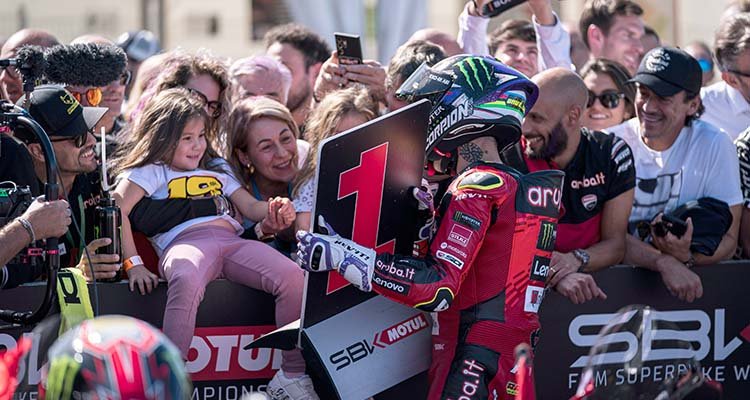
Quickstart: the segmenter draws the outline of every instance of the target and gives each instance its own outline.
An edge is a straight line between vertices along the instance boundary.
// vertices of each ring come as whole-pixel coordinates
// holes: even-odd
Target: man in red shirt
[[[522,142],[502,154],[503,161],[524,173],[557,168],[564,171],[566,176],[562,199],[564,214],[559,221],[557,238],[551,262],[551,276],[548,284],[577,304],[593,299],[599,289],[591,277],[583,275],[621,262],[625,251],[625,237],[634,194],[635,174],[632,152],[625,142],[614,135],[586,129],[581,125],[581,117],[587,105],[587,88],[579,76],[567,69],[555,68],[540,73],[531,80],[539,86],[540,98],[524,119]]]

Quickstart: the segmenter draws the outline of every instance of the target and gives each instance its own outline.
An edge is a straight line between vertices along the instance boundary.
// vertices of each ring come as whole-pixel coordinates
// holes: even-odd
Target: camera
[[[655,235],[661,237],[665,237],[667,233],[671,233],[679,238],[685,234],[687,230],[687,223],[681,219],[667,214],[663,214],[661,221],[653,223],[653,230]]]
[[[15,185],[15,183],[7,181],[0,183],[0,227],[4,226],[16,218],[23,214],[33,201],[34,199],[28,186],[19,187]]]

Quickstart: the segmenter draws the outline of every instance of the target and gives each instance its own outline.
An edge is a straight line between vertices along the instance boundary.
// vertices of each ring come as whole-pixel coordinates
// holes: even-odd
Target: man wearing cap
[[[637,92],[635,101],[636,117],[609,130],[625,140],[633,152],[636,168],[636,185],[634,203],[630,218],[631,230],[639,221],[659,222],[663,213],[668,213],[687,202],[705,197],[721,200],[729,205],[734,220],[712,256],[691,252],[693,230],[692,220],[688,219],[686,233],[679,237],[670,232],[658,237],[651,228],[652,244],[628,235],[624,262],[641,266],[657,271],[672,294],[683,300],[691,301],[702,296],[702,286],[699,278],[690,268],[696,264],[710,264],[729,258],[736,249],[742,198],[739,180],[739,167],[734,146],[730,138],[716,127],[698,119],[703,109],[700,96],[702,73],[699,63],[684,51],[670,47],[659,47],[650,51],[643,59],[634,78],[630,82],[636,85]]]
[[[88,243],[87,247],[97,278],[112,278],[120,264],[106,264],[119,262],[116,255],[95,254],[97,248],[110,244],[108,239],[94,240],[94,220],[95,210],[101,193],[100,176],[97,169],[98,165],[94,150],[96,142],[92,133],[93,128],[106,112],[107,108],[93,107],[84,107],[68,92],[60,85],[40,85],[32,93],[28,111],[32,118],[41,125],[50,138],[59,169],[60,196],[67,199],[74,218],[81,230],[80,236],[75,229],[70,229],[61,240],[61,267],[76,266],[90,279],[90,270],[87,257],[81,257],[82,249]],[[20,140],[25,143],[33,162],[36,178],[40,181],[46,181],[45,159],[42,149],[35,136],[26,129],[18,127],[13,134]]]

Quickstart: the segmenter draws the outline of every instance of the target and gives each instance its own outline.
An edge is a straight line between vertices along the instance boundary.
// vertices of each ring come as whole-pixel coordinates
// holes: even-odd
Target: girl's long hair
[[[356,113],[362,116],[368,121],[373,119],[377,116],[378,110],[377,103],[373,100],[372,95],[363,87],[355,86],[343,90],[339,90],[328,94],[311,114],[307,122],[305,134],[310,143],[310,151],[304,165],[294,180],[292,193],[296,198],[302,185],[314,176],[317,166],[318,145],[325,139],[339,133],[335,131],[337,124],[349,113]]]
[[[144,108],[143,113],[135,124],[131,135],[118,148],[111,162],[113,177],[126,170],[152,164],[163,164],[170,165],[185,126],[193,119],[200,119],[207,129],[209,120],[204,103],[201,99],[184,88],[175,88],[161,91],[151,98]],[[207,140],[207,148],[200,161],[199,168],[210,169],[208,163],[212,158],[211,142]]]
[[[239,159],[238,151],[249,152],[248,132],[253,128],[253,122],[263,118],[271,118],[282,122],[289,128],[295,138],[299,137],[299,130],[289,110],[279,102],[265,97],[255,97],[241,100],[235,104],[228,118],[227,131],[227,148],[225,156],[235,175],[245,186],[249,185],[251,175],[250,171]],[[292,161],[295,165],[298,161],[296,156]]]
[[[131,115],[131,123],[137,123],[143,112],[141,108],[150,102],[151,97],[164,90],[179,87],[183,87],[193,78],[204,74],[210,76],[217,84],[220,90],[219,99],[222,109],[221,115],[216,119],[210,118],[206,130],[207,141],[212,144],[210,152],[214,152],[214,149],[223,149],[226,143],[224,129],[231,104],[230,99],[231,90],[227,64],[224,60],[213,55],[207,50],[201,49],[195,54],[188,53],[183,50],[174,50],[164,64],[164,68],[154,80],[140,98],[140,104]],[[213,157],[218,157],[219,153],[209,153]]]

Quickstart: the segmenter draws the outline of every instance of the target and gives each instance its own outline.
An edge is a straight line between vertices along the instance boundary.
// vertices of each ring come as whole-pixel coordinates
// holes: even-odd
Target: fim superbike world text
[[[718,382],[735,381],[747,381],[750,377],[750,364],[741,365],[726,360],[750,340],[750,324],[735,336],[730,332],[725,332],[725,309],[714,309],[713,333],[711,332],[712,322],[709,314],[701,310],[687,310],[654,312],[650,321],[644,322],[646,327],[651,326],[650,334],[645,333],[639,338],[634,333],[626,331],[613,332],[602,338],[603,343],[607,343],[607,349],[595,356],[593,376],[595,386],[630,385],[671,380],[690,369],[688,360],[694,357],[701,365],[702,372],[707,378]],[[597,341],[597,334],[580,332],[597,332],[617,314],[586,314],[577,317],[571,321],[568,331],[570,341],[580,348],[590,349]],[[581,372],[569,372],[567,381],[568,389],[575,389],[581,380]],[[582,355],[570,365],[571,369],[585,368],[589,363],[589,355]],[[692,342],[693,350],[669,345],[670,341],[687,341]],[[668,321],[680,327],[679,331],[667,328],[657,329],[658,321]],[[623,316],[622,322],[626,322],[634,315],[635,311]],[[626,363],[632,363],[636,368],[626,368]]]

